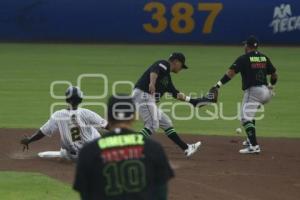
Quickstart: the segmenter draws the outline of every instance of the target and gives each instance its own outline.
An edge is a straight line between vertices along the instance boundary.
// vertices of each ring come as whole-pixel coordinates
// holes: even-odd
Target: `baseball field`
[[[105,117],[103,106],[115,87],[117,92],[131,93],[129,81],[134,83],[144,70],[157,59],[166,59],[172,51],[182,51],[186,56],[189,69],[173,76],[173,81],[179,90],[188,94],[199,95],[203,94],[222,77],[225,71],[243,51],[243,47],[233,46],[120,45],[68,44],[12,44],[0,43],[0,50],[0,129],[0,199],[50,199],[79,199],[78,195],[71,189],[75,165],[69,162],[54,160],[43,160],[37,157],[38,151],[59,150],[59,139],[58,134],[51,138],[45,138],[31,145],[28,152],[23,152],[19,140],[24,135],[30,135],[49,118],[51,109],[55,110],[63,107],[64,100],[60,98],[68,86],[66,82],[76,85],[80,82],[80,86],[86,96],[96,96],[100,98],[88,98],[84,100],[84,107],[91,109]],[[279,82],[275,89],[276,94],[271,102],[265,106],[262,119],[257,121],[257,133],[263,152],[259,155],[238,155],[244,133],[237,135],[235,129],[241,127],[237,118],[239,105],[242,99],[241,80],[239,75],[227,85],[221,88],[219,96],[219,103],[194,110],[183,104],[173,106],[176,100],[164,99],[161,103],[173,119],[174,126],[186,141],[191,142],[198,140],[203,141],[203,147],[196,155],[189,159],[163,135],[159,133],[153,137],[161,142],[166,150],[176,173],[176,178],[170,182],[170,200],[195,199],[216,200],[214,199],[235,200],[249,199],[258,200],[296,200],[300,199],[300,163],[299,104],[300,100],[299,87],[300,47],[261,47],[261,51],[270,57],[279,74]],[[137,130],[143,126],[139,121],[136,125]]]

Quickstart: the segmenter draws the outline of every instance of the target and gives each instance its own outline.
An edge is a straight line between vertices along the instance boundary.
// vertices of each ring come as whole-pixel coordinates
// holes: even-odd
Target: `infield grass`
[[[48,177],[37,173],[10,172],[0,172],[0,195],[1,199],[10,200],[42,200],[40,199],[47,200],[62,200],[60,199],[69,200],[79,200],[79,194],[72,190],[70,186]]]
[[[0,47],[0,67],[1,71],[0,86],[0,126],[12,128],[38,128],[48,119],[52,103],[64,101],[51,98],[49,91],[51,82],[58,80],[66,80],[75,85],[78,76],[85,73],[94,74],[105,74],[108,78],[108,90],[111,94],[112,84],[117,80],[128,80],[135,83],[143,71],[156,60],[167,58],[172,51],[183,51],[187,58],[187,65],[191,68],[181,73],[173,76],[173,80],[178,89],[186,93],[195,92],[199,94],[205,92],[223,76],[224,72],[243,51],[242,47],[218,46],[183,46],[161,45],[88,45],[80,44],[76,45],[68,44],[8,44],[2,43]],[[265,116],[263,120],[257,122],[258,136],[283,137],[299,137],[299,108],[300,96],[298,92],[300,87],[299,77],[300,69],[300,48],[278,47],[264,47],[260,49],[270,57],[274,65],[278,68],[279,80],[275,96],[272,102],[265,107]],[[199,120],[194,116],[191,120],[174,120],[174,125],[178,132],[214,135],[234,135],[235,129],[241,125],[238,120],[224,120],[220,119],[210,120]],[[242,94],[240,76],[237,77],[221,89],[219,99],[224,106],[224,115],[233,116],[237,114],[237,102],[241,102]],[[86,95],[94,95],[101,94],[104,89],[103,82],[96,79],[84,79],[82,89]],[[179,117],[190,115],[189,107],[181,106],[175,111]],[[54,88],[56,95],[63,95],[67,85],[61,85]],[[199,110],[200,115],[207,117],[206,110],[214,111],[212,105]],[[103,116],[103,109],[99,106],[88,106]],[[130,93],[129,86],[119,87],[118,92]],[[97,100],[84,100],[88,102],[105,103],[107,98]],[[141,128],[142,124],[138,122],[137,129]]]

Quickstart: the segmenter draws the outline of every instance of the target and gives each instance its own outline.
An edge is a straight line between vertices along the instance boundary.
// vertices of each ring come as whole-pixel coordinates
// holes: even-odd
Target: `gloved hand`
[[[198,98],[192,99],[191,98],[189,102],[195,107],[200,107],[211,104],[212,103],[216,103],[218,98],[218,89],[215,85],[214,87],[212,87],[209,91],[206,96],[200,97]]]
[[[206,94],[206,98],[210,100],[211,102],[216,103],[218,99],[218,90],[219,88],[215,86],[213,86],[209,91],[207,95]]]
[[[20,140],[20,144],[23,145],[23,153],[25,150],[29,150],[30,137],[26,136],[24,136],[24,138]]]

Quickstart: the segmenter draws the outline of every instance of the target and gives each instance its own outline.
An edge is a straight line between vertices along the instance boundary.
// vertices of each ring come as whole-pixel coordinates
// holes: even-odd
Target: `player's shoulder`
[[[97,113],[91,110],[84,108],[78,108],[78,112],[84,115],[99,115]]]
[[[153,151],[158,152],[159,152],[163,151],[163,149],[162,145],[158,142],[150,138],[144,138],[146,153],[147,151],[148,150],[153,153]]]
[[[269,59],[269,57],[265,54],[260,51],[254,51],[250,52],[245,54],[245,55],[248,60],[250,57],[265,57],[268,61]]]
[[[99,119],[103,119],[104,118],[97,113],[91,110],[83,108],[81,108],[79,112],[79,114],[80,116],[88,121],[92,119],[97,119],[95,120],[99,121]],[[101,120],[103,121],[101,122],[105,124],[103,124],[101,124],[105,127],[107,124],[106,120]]]
[[[249,55],[248,54],[244,54],[242,55],[241,55],[236,59],[235,64],[238,65],[245,65],[243,64],[248,63],[249,59]]]
[[[255,51],[258,55],[262,56],[266,56],[267,58],[266,54],[262,53],[264,52],[259,51]]]
[[[263,57],[267,57],[265,58],[268,59],[270,58],[265,54],[259,51],[258,52],[259,56]]]
[[[170,67],[170,65],[168,61],[166,60],[158,60],[152,65],[157,66],[165,70],[166,71],[168,71]]]
[[[161,161],[162,158],[165,158],[166,153],[162,145],[158,142],[150,138],[145,138],[144,140],[145,142],[144,147],[144,151],[145,157],[153,162]]]
[[[161,64],[168,65],[169,65],[169,62],[167,60],[161,59],[162,60],[157,60],[156,62]]]
[[[94,112],[90,110],[85,108],[78,108],[77,110],[78,112],[87,113],[91,113]]]
[[[244,57],[248,58],[254,56],[263,56],[267,57],[265,54],[260,51],[259,51],[255,50],[257,51],[252,51],[244,54],[244,55],[241,56]]]
[[[58,110],[54,112],[51,116],[51,118],[58,118],[68,115],[69,111],[66,109],[60,109],[62,110]]]
[[[247,54],[240,55],[237,59],[238,60],[245,60],[249,58],[249,54],[245,53]]]

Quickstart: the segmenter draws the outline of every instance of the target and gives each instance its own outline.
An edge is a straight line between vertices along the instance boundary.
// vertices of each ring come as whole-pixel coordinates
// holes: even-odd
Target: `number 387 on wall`
[[[173,32],[180,34],[185,34],[190,33],[194,30],[195,26],[195,19],[193,18],[194,12],[194,8],[191,4],[183,2],[178,2],[171,7],[171,11],[172,17],[170,21],[170,27]],[[144,11],[152,13],[152,17],[153,23],[149,23],[143,24],[144,30],[150,33],[160,33],[166,30],[168,26],[168,21],[166,17],[166,8],[164,4],[159,2],[149,2],[144,7]],[[201,12],[209,12],[209,13],[203,25],[202,31],[204,34],[208,34],[212,32],[213,26],[216,18],[219,14],[223,7],[223,3],[199,3],[197,9]]]

